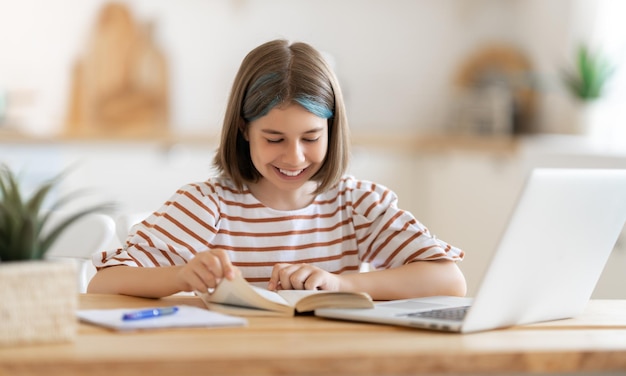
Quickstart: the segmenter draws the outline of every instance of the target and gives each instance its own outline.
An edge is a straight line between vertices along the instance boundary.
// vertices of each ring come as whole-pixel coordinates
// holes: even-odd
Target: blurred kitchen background
[[[230,86],[239,64],[248,51],[267,40],[279,38],[308,42],[323,51],[334,67],[343,88],[354,141],[351,174],[387,185],[400,195],[400,206],[414,213],[434,234],[466,250],[467,258],[461,264],[473,295],[529,170],[536,167],[626,168],[626,72],[622,68],[626,50],[625,2],[605,0],[185,0],[131,0],[115,2],[100,0],[0,0],[0,160],[19,171],[28,187],[73,165],[74,170],[61,185],[59,195],[90,186],[98,199],[117,200],[119,213],[155,211],[180,185],[208,178]],[[581,45],[600,61],[608,80],[597,98],[579,98],[566,86],[565,74],[576,73]],[[594,296],[625,298],[626,238],[618,243]]]

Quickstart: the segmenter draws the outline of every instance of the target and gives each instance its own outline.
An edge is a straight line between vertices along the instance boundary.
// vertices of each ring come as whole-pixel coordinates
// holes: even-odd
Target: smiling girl
[[[132,229],[123,248],[95,255],[93,261],[98,270],[89,286],[88,292],[113,293],[150,297],[161,297],[184,291],[205,291],[213,288],[222,280],[240,274],[251,283],[271,289],[312,289],[368,292],[376,301],[433,295],[465,295],[465,279],[456,264],[464,256],[462,251],[434,237],[412,214],[397,207],[397,196],[384,186],[345,175],[349,156],[348,125],[341,91],[335,76],[319,52],[308,44],[274,40],[255,48],[244,59],[235,79],[227,107],[220,144],[214,162],[220,174],[205,181],[182,186],[162,207]],[[362,263],[370,263],[374,271],[359,272]]]

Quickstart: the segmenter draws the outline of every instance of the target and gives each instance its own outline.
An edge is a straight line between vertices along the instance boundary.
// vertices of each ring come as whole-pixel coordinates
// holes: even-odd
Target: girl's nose
[[[285,162],[290,164],[296,166],[303,162],[305,159],[304,154],[304,150],[300,142],[294,142],[289,144],[285,152],[284,159]]]

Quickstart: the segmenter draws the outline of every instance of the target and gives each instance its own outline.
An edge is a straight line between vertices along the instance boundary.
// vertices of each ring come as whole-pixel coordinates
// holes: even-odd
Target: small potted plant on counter
[[[0,346],[30,343],[66,342],[74,339],[77,328],[76,316],[77,302],[77,273],[75,265],[67,262],[46,260],[45,255],[57,238],[72,224],[88,214],[95,212],[112,209],[112,204],[108,203],[95,205],[82,209],[51,225],[53,213],[77,196],[73,195],[61,198],[52,204],[49,209],[44,209],[44,202],[63,175],[63,173],[37,187],[32,195],[26,199],[16,176],[8,166],[0,164],[0,302]]]
[[[602,53],[591,50],[591,48],[585,44],[581,44],[576,51],[576,57],[573,67],[562,71],[562,80],[565,86],[575,103],[575,107],[578,114],[578,120],[574,127],[576,132],[581,133],[590,133],[594,120],[596,103],[604,95],[608,85],[616,69]]]

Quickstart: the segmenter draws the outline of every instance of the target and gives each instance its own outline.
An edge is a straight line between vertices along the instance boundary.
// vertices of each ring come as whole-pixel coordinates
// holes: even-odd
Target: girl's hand
[[[340,287],[341,277],[314,266],[306,264],[293,264],[279,263],[274,265],[268,287],[269,290],[286,290],[290,289],[299,290],[318,290],[339,291]]]
[[[184,266],[180,269],[177,275],[178,280],[182,287],[181,291],[194,291],[205,292],[214,289],[220,282],[224,278],[231,280],[241,272],[232,265],[226,251],[219,249],[207,250],[209,251],[200,252]]]

